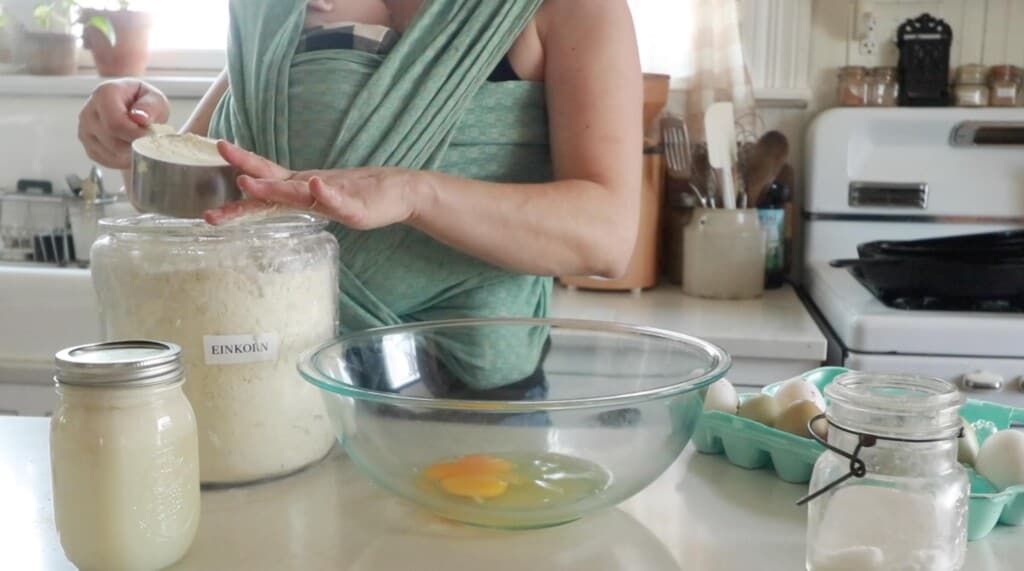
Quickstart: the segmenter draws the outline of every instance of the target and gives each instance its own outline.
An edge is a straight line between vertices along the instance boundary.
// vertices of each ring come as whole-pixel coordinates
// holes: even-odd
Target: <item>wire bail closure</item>
[[[862,478],[867,474],[866,463],[858,456],[863,448],[870,448],[876,445],[879,440],[885,440],[901,442],[918,443],[940,442],[949,438],[927,439],[905,439],[889,437],[885,437],[857,432],[837,425],[829,419],[826,414],[822,413],[809,420],[807,424],[808,430],[814,440],[821,444],[830,451],[850,460],[850,467],[847,473],[819,489],[798,500],[795,505],[801,506],[817,498],[840,485],[851,478]],[[858,436],[858,442],[851,454],[830,444],[813,430],[812,425],[820,420],[825,420],[830,426],[848,433]],[[961,439],[964,434],[962,426],[956,437]]]

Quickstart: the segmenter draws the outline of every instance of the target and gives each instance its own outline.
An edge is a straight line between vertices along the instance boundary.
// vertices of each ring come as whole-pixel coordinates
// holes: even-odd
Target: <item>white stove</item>
[[[837,109],[821,114],[809,128],[805,209],[804,288],[830,337],[830,364],[876,372],[908,372],[941,377],[958,384],[972,397],[1024,408],[1024,313],[893,309],[878,299],[846,268],[829,265],[835,259],[857,258],[857,244],[879,240],[908,240],[1024,228],[1024,109]]]

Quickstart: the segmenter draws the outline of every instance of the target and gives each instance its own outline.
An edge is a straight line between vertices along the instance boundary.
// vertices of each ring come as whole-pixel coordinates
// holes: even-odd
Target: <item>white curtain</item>
[[[693,20],[693,29],[686,55],[689,62],[685,67],[690,71],[678,82],[684,93],[686,121],[692,141],[703,141],[703,112],[710,104],[722,101],[733,102],[736,113],[738,130],[746,140],[756,135],[757,121],[752,84],[744,59],[741,37],[738,0],[688,0],[692,3],[690,16]]]

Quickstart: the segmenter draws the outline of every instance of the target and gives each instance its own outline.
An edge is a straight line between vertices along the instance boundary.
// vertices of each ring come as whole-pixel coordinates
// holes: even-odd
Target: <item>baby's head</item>
[[[388,10],[384,1],[358,3],[354,6],[346,0],[307,0],[305,27],[310,28],[329,25],[347,21],[355,21],[365,23],[376,23],[386,25],[388,21]]]
[[[334,12],[341,6],[343,0],[308,0],[305,19],[305,27],[309,28],[327,25],[337,21],[334,16]]]

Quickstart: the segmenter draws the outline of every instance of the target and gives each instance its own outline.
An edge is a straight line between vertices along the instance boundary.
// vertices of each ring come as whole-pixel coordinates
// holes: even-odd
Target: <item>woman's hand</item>
[[[353,229],[367,230],[410,221],[416,213],[417,173],[411,170],[392,168],[363,168],[338,170],[292,171],[225,141],[220,141],[217,146],[223,158],[242,172],[238,179],[238,186],[247,195],[247,199],[207,211],[204,218],[211,224],[219,224],[245,214],[261,211],[273,206],[312,211],[322,214]]]
[[[152,123],[166,123],[170,114],[170,105],[163,93],[146,83],[135,79],[123,79],[104,82],[95,89],[79,114],[78,136],[90,159],[108,168],[130,169],[131,142],[147,134],[147,127]]]

